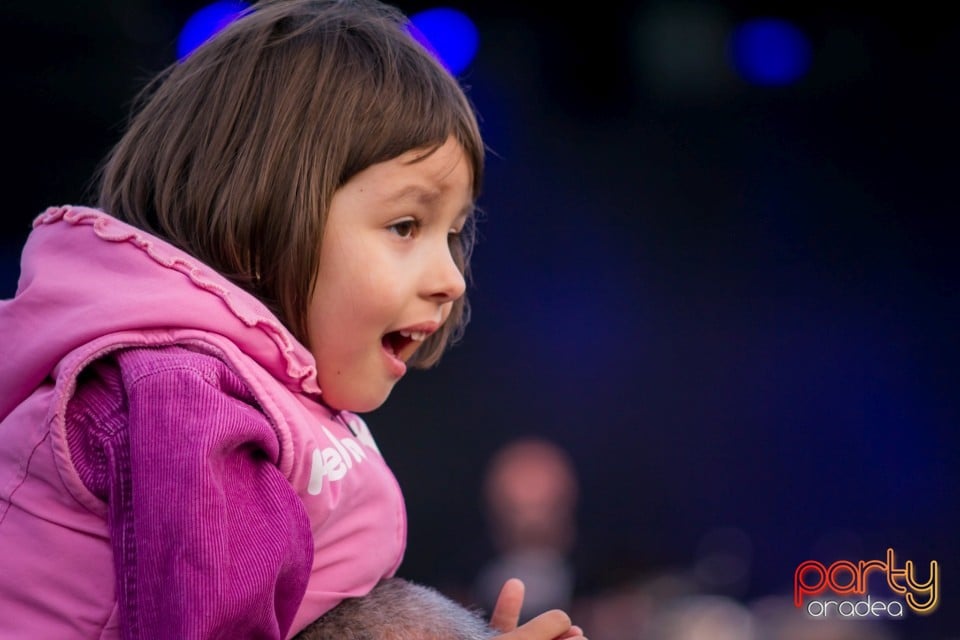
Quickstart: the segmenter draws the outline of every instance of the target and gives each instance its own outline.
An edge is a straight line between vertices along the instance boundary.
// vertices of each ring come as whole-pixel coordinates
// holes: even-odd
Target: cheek
[[[330,341],[327,338],[328,330],[326,326],[327,318],[321,316],[316,307],[312,304],[307,316],[307,336],[309,343],[309,349],[315,360],[318,365],[326,359],[326,355],[323,351],[322,346]]]
[[[397,275],[402,272],[399,266],[376,250],[376,246],[357,241],[347,242],[328,236],[324,245],[315,293],[311,301],[308,331],[310,335],[312,351],[326,353],[327,357],[350,351],[358,340],[368,342],[371,332],[378,334],[386,329],[403,295],[403,286]]]
[[[384,264],[383,261],[369,260],[353,273],[353,278],[345,284],[344,296],[351,299],[354,312],[363,316],[376,315],[396,305],[403,298],[409,288],[401,275],[403,271],[397,264]]]

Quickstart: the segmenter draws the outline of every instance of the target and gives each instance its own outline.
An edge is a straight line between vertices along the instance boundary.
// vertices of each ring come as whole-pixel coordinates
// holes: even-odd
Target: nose
[[[449,247],[444,243],[443,249],[437,249],[426,270],[424,291],[427,297],[435,301],[442,303],[455,301],[464,294],[466,287],[465,279],[454,259]]]

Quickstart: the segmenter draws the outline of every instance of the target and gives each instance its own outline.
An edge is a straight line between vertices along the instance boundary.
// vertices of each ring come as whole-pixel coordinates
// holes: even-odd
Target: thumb
[[[517,578],[511,578],[504,583],[499,594],[491,617],[490,626],[497,631],[504,633],[517,629],[525,593],[525,584]]]

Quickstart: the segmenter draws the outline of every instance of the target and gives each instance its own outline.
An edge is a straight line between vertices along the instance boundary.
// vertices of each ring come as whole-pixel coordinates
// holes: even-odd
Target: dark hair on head
[[[485,620],[479,607],[464,606],[436,589],[394,576],[383,579],[364,596],[347,598],[298,633],[293,640],[490,640],[499,634]]]
[[[474,110],[456,78],[409,34],[407,18],[395,8],[372,0],[263,0],[183,59],[167,68],[143,89],[126,132],[104,161],[99,178],[99,207],[195,256],[264,302],[303,344],[307,345],[306,312],[317,272],[322,234],[334,191],[363,169],[415,149],[436,150],[451,136],[460,143],[471,163],[474,201],[480,193],[484,166],[484,148]],[[415,354],[410,364],[425,368],[436,363],[447,345],[459,339],[470,315],[465,295],[456,301],[448,321]],[[472,216],[453,251],[458,267],[469,278],[469,257],[474,241]]]

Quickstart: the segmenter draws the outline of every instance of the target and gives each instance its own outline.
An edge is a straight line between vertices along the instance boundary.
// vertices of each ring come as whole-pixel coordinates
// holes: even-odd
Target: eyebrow
[[[441,196],[441,191],[437,189],[429,189],[417,184],[411,184],[402,188],[391,196],[389,200],[398,201],[414,198],[420,202],[429,203],[435,200]]]
[[[427,205],[431,204],[442,196],[442,190],[426,188],[418,184],[411,184],[404,187],[388,198],[393,202],[399,202],[410,199],[414,199],[420,203]],[[471,200],[461,208],[456,217],[457,220],[467,218],[474,214],[476,210],[476,203]]]

